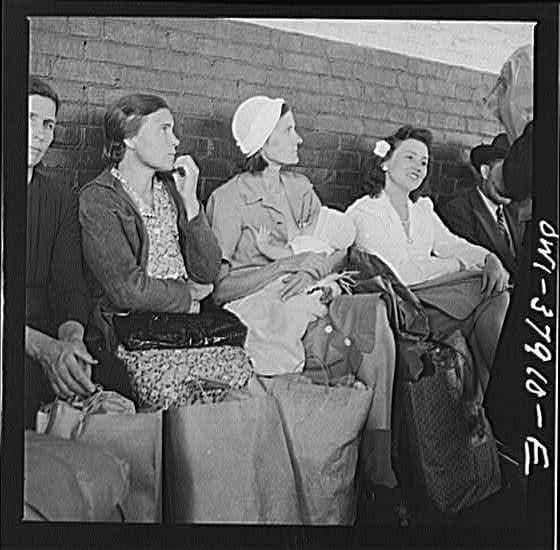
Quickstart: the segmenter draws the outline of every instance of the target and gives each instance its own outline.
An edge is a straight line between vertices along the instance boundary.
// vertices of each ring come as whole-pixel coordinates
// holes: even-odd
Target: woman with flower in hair
[[[372,160],[365,168],[363,176],[367,194],[354,202],[346,211],[356,225],[356,245],[359,250],[379,256],[421,300],[429,319],[431,332],[446,335],[459,328],[469,343],[479,374],[482,390],[486,389],[498,341],[509,302],[508,286],[509,276],[497,256],[451,233],[436,214],[430,197],[419,197],[421,186],[428,174],[432,136],[428,130],[405,125],[391,136],[376,143]]]

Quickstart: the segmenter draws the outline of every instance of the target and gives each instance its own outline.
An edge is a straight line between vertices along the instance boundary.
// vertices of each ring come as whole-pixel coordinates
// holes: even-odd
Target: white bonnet
[[[246,100],[238,106],[232,119],[232,133],[237,145],[246,157],[250,157],[260,150],[271,134],[279,120],[282,106],[286,102],[281,98],[272,99],[266,96],[255,96]]]

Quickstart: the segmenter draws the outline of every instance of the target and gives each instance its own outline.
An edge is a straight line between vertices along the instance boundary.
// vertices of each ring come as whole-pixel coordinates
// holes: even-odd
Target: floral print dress
[[[247,383],[253,371],[246,353],[241,347],[226,346],[186,349],[127,351],[120,345],[117,350],[117,356],[124,360],[138,406],[142,409],[165,409],[197,402],[215,402],[224,399],[230,388],[241,388]],[[153,183],[153,207],[146,204],[117,170],[113,168],[112,173],[121,183],[137,207],[147,230],[149,246],[147,273],[150,277],[165,279],[189,279],[180,248],[177,221],[177,210],[162,183],[155,179]],[[211,284],[203,285],[192,282],[203,293],[210,294],[214,288]],[[190,313],[199,313],[199,303],[194,301]]]

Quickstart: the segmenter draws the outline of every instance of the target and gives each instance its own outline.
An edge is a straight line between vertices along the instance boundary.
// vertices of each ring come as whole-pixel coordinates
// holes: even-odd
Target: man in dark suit
[[[513,280],[517,279],[518,261],[525,224],[521,221],[519,204],[502,194],[502,163],[508,152],[509,142],[506,134],[500,134],[488,145],[483,144],[471,149],[470,160],[480,177],[480,181],[477,186],[447,203],[441,210],[441,216],[452,231],[473,243],[481,246],[496,254],[510,274]]]

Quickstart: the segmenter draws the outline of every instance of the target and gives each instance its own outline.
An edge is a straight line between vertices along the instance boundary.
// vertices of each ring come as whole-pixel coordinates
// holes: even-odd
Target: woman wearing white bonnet
[[[235,176],[212,193],[207,204],[207,214],[222,251],[222,267],[214,294],[215,301],[221,306],[255,294],[271,283],[278,284],[281,299],[286,301],[302,293],[317,281],[341,268],[344,264],[346,253],[345,247],[328,255],[315,252],[294,253],[275,260],[262,253],[257,244],[258,231],[265,232],[273,245],[283,247],[312,226],[324,233],[326,228],[320,217],[321,203],[307,177],[288,168],[299,163],[298,148],[303,141],[296,130],[293,114],[283,99],[257,96],[244,101],[237,109],[232,120],[232,134],[245,159],[244,172]],[[395,346],[384,303],[380,299],[373,315],[371,340],[375,342],[373,351],[365,354],[357,377],[369,386],[375,386],[374,399],[364,432],[362,446],[365,451],[361,461],[368,481],[393,487],[397,483],[390,464],[390,433],[391,397],[395,358]]]

